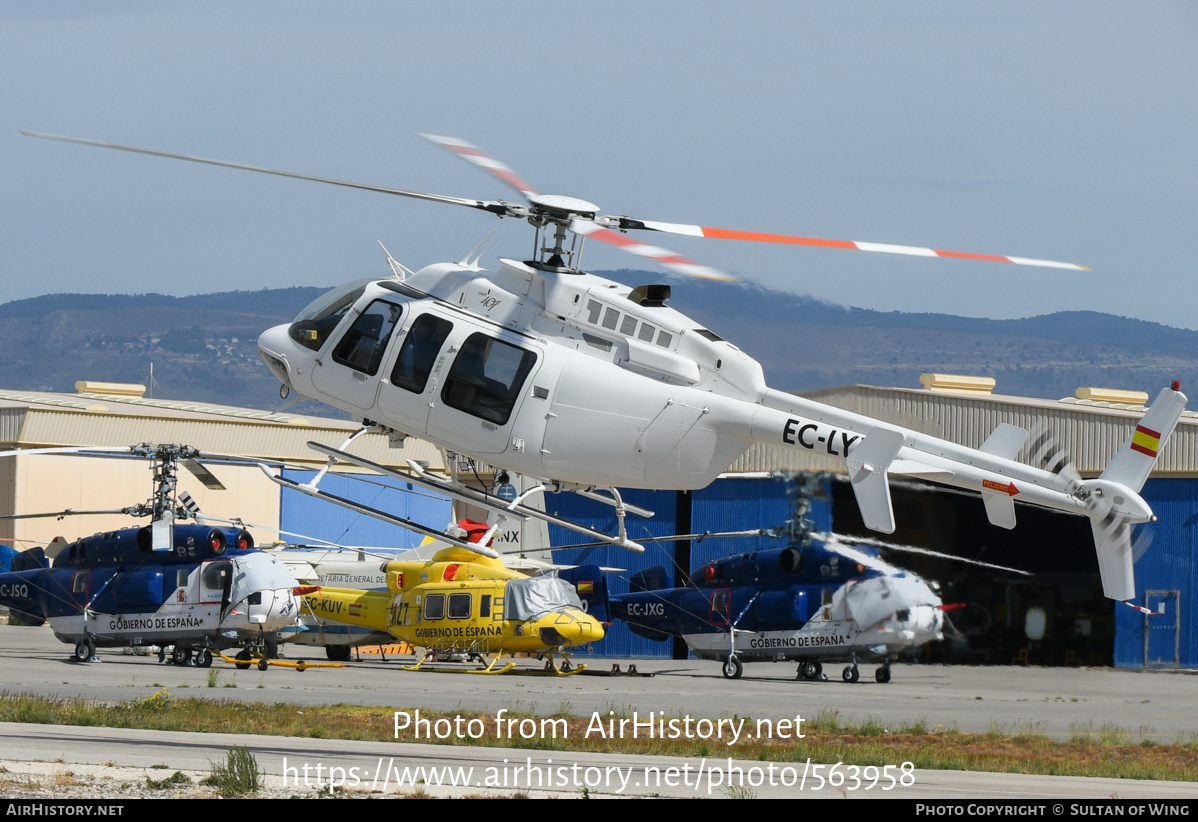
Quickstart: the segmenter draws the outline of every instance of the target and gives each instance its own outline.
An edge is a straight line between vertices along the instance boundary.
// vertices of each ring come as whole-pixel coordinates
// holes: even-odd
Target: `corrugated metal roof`
[[[310,440],[336,446],[358,427],[353,421],[316,418],[307,419],[233,407],[94,394],[78,395],[0,391],[0,443],[10,448],[64,445],[128,445],[143,442],[181,442],[203,450],[275,460],[323,463],[306,445]],[[1144,411],[1140,408],[1072,399],[1054,400],[961,392],[851,385],[805,393],[806,398],[973,447],[979,447],[998,424],[1005,422],[1037,433],[1045,428],[1067,449],[1082,474],[1098,474],[1109,463]],[[727,469],[734,473],[806,470],[844,472],[843,459],[802,450],[755,444]],[[1198,476],[1198,417],[1188,410],[1158,461],[1155,475]],[[355,452],[385,465],[403,465],[406,459],[428,461],[435,471],[443,468],[440,453],[432,444],[409,437],[403,449],[391,449],[383,435],[367,434],[355,441]]]
[[[1064,446],[1081,474],[1098,474],[1106,467],[1143,414],[1143,408],[1068,399],[1058,400],[958,392],[851,385],[803,393],[806,398],[975,448],[980,446],[999,423],[1009,423],[1037,433],[1045,430]],[[843,459],[800,450],[755,444],[728,469],[732,472],[808,470],[845,472]],[[1198,415],[1187,410],[1169,442],[1161,452],[1154,475],[1198,476]]]
[[[84,445],[125,446],[143,442],[180,443],[212,452],[288,462],[322,464],[324,459],[306,446],[310,440],[337,447],[360,426],[352,421],[316,418],[304,419],[248,409],[102,395],[67,395],[38,392],[0,392],[0,443],[6,448]],[[442,470],[441,454],[432,444],[409,437],[401,449],[391,449],[384,434],[366,434],[354,441],[353,452],[384,465],[402,465],[409,459],[428,462],[433,470]]]

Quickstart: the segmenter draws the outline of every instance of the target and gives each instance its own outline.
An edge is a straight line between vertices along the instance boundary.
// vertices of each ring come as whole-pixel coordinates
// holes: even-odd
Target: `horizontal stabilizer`
[[[1023,446],[1028,436],[1027,430],[1011,424],[1001,423],[995,428],[991,434],[981,446],[979,450],[992,455],[1014,460]]]
[[[910,459],[895,459],[888,470],[891,475],[912,476],[944,480],[955,475],[953,471],[946,467],[936,466]]]
[[[895,523],[887,476],[888,470],[904,443],[904,432],[878,425],[852,451],[846,459],[846,465],[850,479],[864,523],[868,528],[884,533],[894,533]]]

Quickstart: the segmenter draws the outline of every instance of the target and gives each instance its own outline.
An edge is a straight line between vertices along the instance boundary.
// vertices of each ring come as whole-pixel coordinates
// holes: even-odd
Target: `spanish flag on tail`
[[[1131,440],[1130,449],[1154,459],[1158,456],[1161,434],[1140,424],[1135,430]]]
[[[1117,482],[1138,493],[1142,488],[1160,452],[1175,428],[1187,401],[1186,396],[1180,392],[1178,383],[1174,383],[1172,387],[1163,389],[1100,477]]]

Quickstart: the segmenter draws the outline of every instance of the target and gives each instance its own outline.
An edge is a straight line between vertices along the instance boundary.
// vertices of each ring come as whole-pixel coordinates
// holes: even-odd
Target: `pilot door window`
[[[712,592],[711,599],[711,610],[710,619],[713,625],[727,625],[730,621],[730,589],[718,589]]]
[[[442,391],[442,398],[447,405],[497,425],[503,425],[507,423],[523,385],[536,359],[536,354],[482,333],[475,333],[467,339],[452,366]]]
[[[430,314],[423,314],[414,320],[401,347],[396,363],[391,375],[392,384],[416,393],[423,393],[436,360],[444,342],[453,327],[452,322]]]
[[[402,312],[399,306],[383,301],[373,301],[360,315],[345,334],[333,353],[333,360],[371,377],[377,372],[385,350],[387,341]]]

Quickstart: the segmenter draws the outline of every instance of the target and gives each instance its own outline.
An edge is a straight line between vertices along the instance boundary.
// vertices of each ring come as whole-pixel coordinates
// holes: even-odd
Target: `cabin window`
[[[430,594],[425,598],[423,616],[424,620],[439,620],[444,618],[445,614],[445,594]]]
[[[312,350],[319,350],[351,307],[363,293],[370,279],[349,283],[323,295],[303,310],[289,327],[289,336],[297,343]]]
[[[389,337],[402,312],[400,306],[383,301],[373,301],[359,316],[334,350],[333,359],[337,362],[367,375],[374,375],[378,369]]]
[[[232,574],[232,563],[225,561],[203,563],[202,577],[205,588],[212,591],[223,591],[231,580]]]
[[[620,316],[619,312],[616,309],[608,307],[604,313],[602,322],[602,326],[610,330],[615,330]]]
[[[391,378],[393,384],[416,393],[423,393],[437,356],[445,340],[453,327],[452,322],[430,314],[423,314],[414,320],[401,347]]]
[[[442,391],[442,399],[449,406],[498,425],[506,424],[536,358],[535,353],[477,332],[467,339],[452,366]]]
[[[480,609],[479,616],[482,618],[488,618],[491,614],[491,601],[492,595],[481,595],[480,600]]]
[[[663,330],[659,332],[656,344],[662,347],[669,348],[672,344],[672,335]]]
[[[181,568],[176,571],[176,588],[186,588],[188,584],[188,578],[189,574],[188,569]]]
[[[468,619],[471,615],[471,594],[467,593],[458,593],[449,595],[448,606],[448,615],[450,619]]]
[[[602,304],[594,300],[589,300],[587,305],[588,317],[588,321],[592,324],[598,324],[602,311]]]
[[[711,604],[712,620],[713,624],[728,624],[730,621],[730,592],[727,588],[713,591],[711,599]]]
[[[652,325],[646,323],[641,325],[640,332],[638,336],[639,339],[646,342],[652,342],[657,329]]]
[[[624,319],[621,325],[620,333],[626,336],[632,336],[635,331],[637,324],[637,319],[631,315],[625,315]]]
[[[72,593],[86,595],[88,586],[88,571],[80,571],[75,573],[72,579]]]

